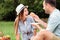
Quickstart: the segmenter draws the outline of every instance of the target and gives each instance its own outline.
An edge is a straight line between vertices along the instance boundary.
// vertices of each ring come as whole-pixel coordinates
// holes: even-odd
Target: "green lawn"
[[[14,28],[13,24],[15,23],[11,22],[0,21],[0,32],[3,32],[4,35],[10,35],[11,39],[11,40],[15,40]]]

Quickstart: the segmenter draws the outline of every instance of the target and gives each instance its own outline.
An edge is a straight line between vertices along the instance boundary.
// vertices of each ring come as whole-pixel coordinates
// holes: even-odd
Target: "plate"
[[[30,23],[33,24],[41,24],[39,23]]]

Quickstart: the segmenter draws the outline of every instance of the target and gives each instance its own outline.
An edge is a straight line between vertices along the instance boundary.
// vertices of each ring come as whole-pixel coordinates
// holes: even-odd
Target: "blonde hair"
[[[15,34],[17,34],[18,31],[19,19],[17,16],[14,23]]]

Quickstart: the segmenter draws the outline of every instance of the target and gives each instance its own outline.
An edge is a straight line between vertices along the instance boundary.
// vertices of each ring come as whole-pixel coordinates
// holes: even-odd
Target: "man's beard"
[[[45,9],[45,13],[48,14],[50,13],[48,9],[48,11],[46,10]]]

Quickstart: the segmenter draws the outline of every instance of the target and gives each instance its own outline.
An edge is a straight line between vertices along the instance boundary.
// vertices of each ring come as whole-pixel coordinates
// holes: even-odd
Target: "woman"
[[[22,40],[30,40],[30,39],[33,34],[33,29],[34,29],[36,28],[32,27],[31,23],[35,22],[34,21],[32,17],[28,15],[28,11],[27,7],[22,4],[21,4],[19,5],[18,5],[16,9],[17,15],[16,19],[15,20],[15,25],[14,23],[15,27],[16,39],[17,40],[21,40],[19,39],[20,35],[19,34],[23,35],[22,36]]]

